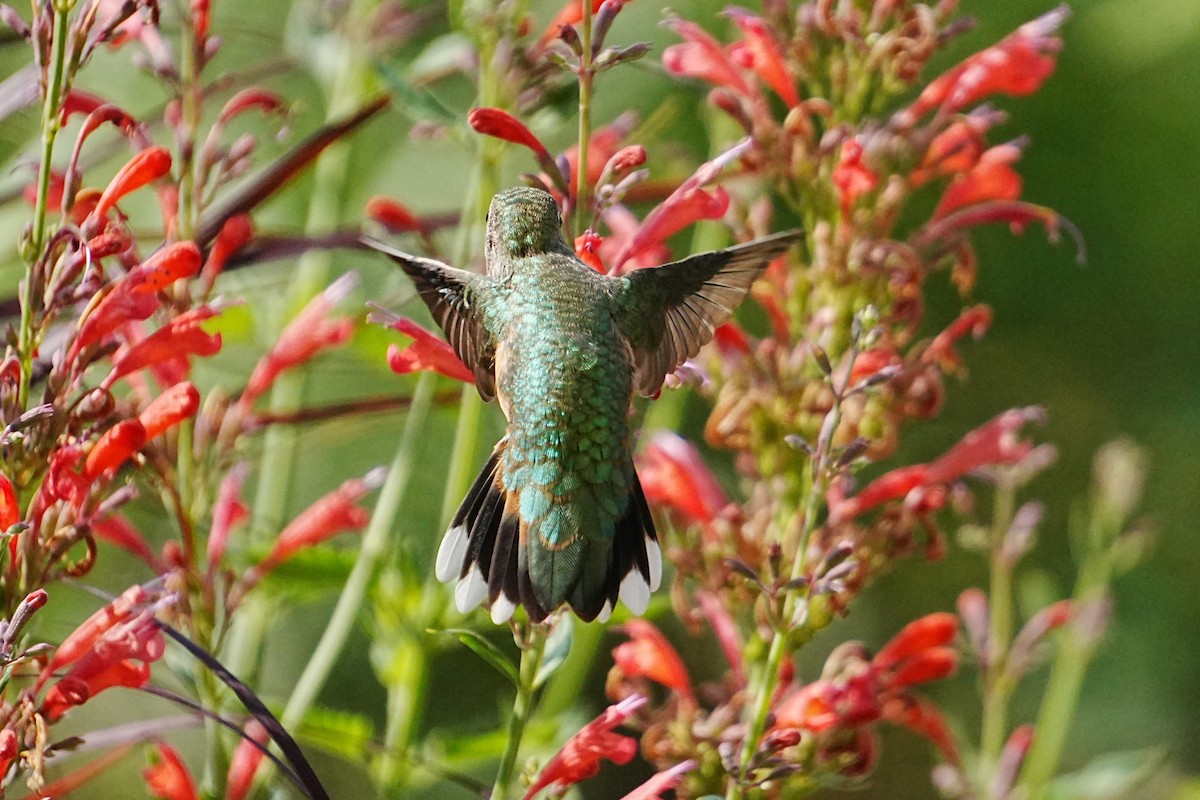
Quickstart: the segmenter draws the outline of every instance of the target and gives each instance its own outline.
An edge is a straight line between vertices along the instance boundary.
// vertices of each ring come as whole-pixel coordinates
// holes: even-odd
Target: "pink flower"
[[[462,362],[452,348],[446,341],[407,318],[400,317],[390,322],[388,326],[415,340],[411,344],[403,348],[390,344],[387,354],[387,360],[391,369],[398,374],[408,374],[416,371],[429,370],[466,383],[474,383],[474,375]]]
[[[744,39],[732,47],[731,60],[746,68],[754,71],[790,108],[798,105],[800,101],[793,77],[785,62],[781,45],[771,25],[761,17],[735,6],[725,8],[724,13],[732,19],[742,32]]]
[[[914,119],[935,108],[946,114],[954,113],[993,94],[1024,96],[1036,91],[1055,69],[1055,55],[1061,47],[1061,40],[1057,35],[1058,30],[1069,14],[1069,7],[1062,5],[1025,24],[996,44],[971,56],[931,82],[906,112]]]
[[[145,562],[156,572],[162,572],[162,563],[152,551],[142,534],[122,516],[114,515],[101,519],[91,521],[91,529],[95,536],[133,554]]]
[[[666,770],[659,772],[628,794],[624,796],[621,800],[659,800],[664,792],[676,788],[688,772],[697,767],[696,761],[688,760]]]
[[[634,695],[609,708],[603,713],[576,733],[546,765],[525,795],[523,800],[530,800],[544,788],[552,786],[559,791],[599,773],[601,760],[608,760],[618,764],[628,763],[637,752],[637,742],[632,738],[613,732],[614,728],[622,724],[640,707],[646,703],[645,697]]]
[[[354,330],[354,321],[347,317],[333,317],[330,313],[353,289],[358,281],[352,273],[348,273],[313,298],[285,327],[274,344],[256,365],[239,402],[245,408],[251,407],[257,398],[270,389],[281,373],[306,362],[323,350],[342,345],[350,339]]]
[[[596,232],[589,228],[582,234],[575,239],[574,245],[576,256],[597,271],[602,274],[606,271],[600,256],[600,250],[603,240]]]
[[[686,41],[670,46],[663,51],[662,62],[667,71],[675,75],[698,78],[714,85],[729,88],[736,94],[743,97],[753,94],[753,90],[720,42],[695,23],[678,17],[669,17],[665,24]]]
[[[245,246],[253,238],[254,232],[251,219],[247,214],[236,214],[225,221],[215,239],[201,271],[202,283],[205,288],[205,297],[211,289],[217,277],[221,273],[229,259]]]
[[[0,474],[0,531],[6,531],[20,521],[20,509],[14,486],[7,476]]]
[[[632,678],[647,678],[675,691],[690,704],[694,704],[695,700],[689,676],[678,654],[665,637],[652,623],[636,618],[621,627],[632,638],[613,649],[612,653],[615,669],[625,676]]]
[[[236,466],[226,475],[221,484],[213,508],[213,518],[207,545],[206,556],[210,571],[222,561],[230,532],[234,526],[249,516],[249,510],[241,500],[241,489],[248,471],[248,465],[244,462]]]
[[[708,524],[730,503],[715,477],[705,464],[698,451],[690,442],[671,432],[662,432],[654,435],[638,460],[638,473],[648,502],[669,506],[691,524]]]

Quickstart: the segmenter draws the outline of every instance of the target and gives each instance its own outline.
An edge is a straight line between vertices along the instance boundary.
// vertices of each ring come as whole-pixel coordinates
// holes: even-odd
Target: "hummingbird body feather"
[[[456,581],[456,605],[465,612],[487,601],[494,621],[506,621],[520,604],[537,621],[566,602],[582,619],[607,618],[619,600],[639,615],[661,580],[661,555],[651,515],[634,468],[628,413],[634,394],[655,395],[667,373],[695,354],[729,316],[768,261],[785,250],[798,234],[784,234],[619,277],[602,276],[579,260],[562,239],[557,206],[549,193],[518,187],[497,194],[489,210],[485,277],[397,251],[367,239],[367,243],[391,256],[408,273],[456,352],[473,372],[482,397],[498,399],[509,425],[454,517],[438,551],[434,574],[442,581]]]

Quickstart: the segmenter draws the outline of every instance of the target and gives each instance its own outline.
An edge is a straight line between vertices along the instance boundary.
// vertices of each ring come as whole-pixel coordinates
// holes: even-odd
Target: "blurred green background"
[[[1200,273],[1200,203],[1200,4],[1193,0],[1084,0],[1074,3],[1057,72],[1035,97],[996,101],[1011,117],[991,141],[1028,134],[1032,141],[1019,165],[1028,200],[1056,208],[1080,228],[1087,242],[1088,262],[1080,268],[1069,240],[1053,247],[1037,229],[1018,237],[998,228],[978,235],[979,282],[972,299],[992,305],[996,320],[984,341],[962,345],[970,377],[950,381],[946,408],[938,419],[908,426],[896,464],[933,458],[971,428],[1008,407],[1037,403],[1047,407],[1050,422],[1037,436],[1058,446],[1059,460],[1029,492],[1049,508],[1037,549],[1021,577],[1022,596],[1030,605],[1067,592],[1074,572],[1064,529],[1068,512],[1088,491],[1092,455],[1103,442],[1125,435],[1147,448],[1151,468],[1144,505],[1160,536],[1150,560],[1117,582],[1114,623],[1087,681],[1064,766],[1074,770],[1101,753],[1163,748],[1166,766],[1143,794],[1200,797],[1200,783],[1181,789],[1170,780],[1200,774],[1200,667],[1189,658],[1200,656],[1200,535]],[[331,68],[321,38],[305,28],[313,8],[279,0],[245,3],[216,0],[216,28],[226,44],[218,65],[247,65],[282,56],[287,68],[265,81],[296,103],[287,140],[262,144],[264,159],[321,122],[326,104],[314,75]],[[458,209],[466,161],[452,141],[410,141],[408,119],[389,111],[355,139],[341,223],[355,225],[370,194],[389,193],[425,213]],[[954,547],[940,564],[911,560],[875,587],[805,653],[808,678],[836,642],[857,637],[875,648],[914,616],[950,608],[961,589],[985,581],[984,565],[975,555]],[[403,416],[383,413],[368,420],[308,427],[302,444],[305,468],[295,492],[296,509],[346,478],[389,460]],[[427,725],[493,730],[508,699],[499,681],[461,648],[448,648],[435,667]],[[231,275],[225,290],[253,302],[226,314],[226,351],[200,369],[206,382],[237,381],[268,342],[274,321],[261,319],[253,300],[284,288],[292,265],[279,262]],[[455,414],[447,408],[434,415],[400,535],[424,559],[437,543],[441,490]],[[268,696],[285,697],[333,602],[324,594],[298,595],[272,639],[261,688]],[[348,351],[317,364],[316,392],[331,398],[402,386],[381,362],[388,334],[365,330]],[[931,797],[928,747],[908,734],[889,735],[867,797]],[[673,87],[653,56],[630,70],[611,72],[599,82],[597,122],[606,121],[631,105],[645,117]],[[1051,5],[1030,0],[978,0],[962,5],[980,23],[934,65],[940,68],[996,40]],[[322,701],[381,719],[383,695],[369,668],[369,639],[355,637]],[[151,78],[130,79],[126,53],[104,54],[84,72],[83,85],[101,89],[137,113],[160,107],[165,95]],[[656,54],[674,39],[656,24],[663,9],[649,0],[637,0],[620,15],[610,42],[653,41]],[[27,111],[0,126],[0,153],[16,168],[2,179],[10,188],[29,180],[27,149],[37,116]],[[395,306],[410,290],[378,260],[345,254],[338,262],[363,274],[362,295]],[[308,175],[255,218],[261,230],[296,231],[307,216]],[[978,730],[973,670],[931,690],[969,736]],[[650,159],[700,158],[705,148],[691,114],[697,96],[676,95],[680,149]],[[934,333],[955,315],[959,302],[939,277],[931,284],[926,328]],[[580,722],[602,705],[601,681],[609,666],[606,646],[591,667]],[[92,579],[113,590],[145,577],[135,565],[115,559]],[[641,773],[608,767],[584,795],[610,798]],[[330,770],[335,798],[367,791],[351,771],[319,758],[318,770]],[[0,214],[0,240],[14,242],[28,212],[10,203]],[[1036,676],[1016,697],[1016,722],[1030,720],[1039,686]],[[680,1],[677,11],[707,21],[725,3]],[[24,45],[8,46],[0,58],[6,75],[24,61]],[[95,797],[112,796],[133,768],[99,786]],[[690,400],[685,406],[695,435],[704,404]],[[560,151],[574,138],[568,125],[547,144]],[[71,720],[82,731],[95,722],[88,707]],[[551,17],[557,3],[536,3],[539,25]],[[515,152],[508,179],[531,166]],[[489,437],[501,430],[498,411],[488,409]],[[5,256],[5,285],[12,285],[14,258]],[[418,39],[397,57],[410,59],[423,48]],[[465,82],[456,100],[463,109],[471,102]],[[414,4],[437,14],[440,4]],[[145,713],[164,712],[148,700]]]

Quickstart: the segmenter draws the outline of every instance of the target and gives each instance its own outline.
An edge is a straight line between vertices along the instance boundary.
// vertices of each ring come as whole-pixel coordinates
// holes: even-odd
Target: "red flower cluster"
[[[607,760],[617,764],[627,764],[637,752],[637,740],[614,732],[615,728],[621,725],[646,703],[645,697],[635,695],[609,707],[606,711],[575,734],[545,766],[524,796],[524,800],[530,800],[544,788],[553,787],[560,792],[569,786],[599,774],[601,761]]]
[[[954,614],[940,613],[923,617],[909,624],[872,658],[867,659],[861,645],[852,642],[838,648],[827,661],[822,679],[792,691],[776,705],[774,730],[796,729],[825,737],[824,747],[833,746],[833,739],[852,743],[855,753],[847,771],[858,775],[868,771],[874,759],[874,737],[865,730],[880,719],[906,727],[930,739],[948,762],[958,763],[958,753],[952,737],[937,709],[927,701],[911,693],[910,687],[950,676],[958,665],[957,651],[949,645],[957,634],[958,622]]]

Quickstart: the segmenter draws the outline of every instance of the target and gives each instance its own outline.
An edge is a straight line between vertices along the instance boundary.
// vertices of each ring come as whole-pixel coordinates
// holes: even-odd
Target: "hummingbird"
[[[799,239],[797,230],[617,276],[603,275],[580,260],[563,238],[559,207],[549,192],[521,186],[496,193],[486,216],[485,275],[399,251],[367,237],[363,243],[390,256],[407,274],[456,353],[472,373],[483,400],[498,399],[508,426],[455,514],[437,552],[434,573],[441,582],[455,582],[455,603],[463,614],[487,602],[493,622],[505,623],[520,605],[535,622],[567,603],[582,620],[608,619],[619,599],[635,614],[642,615],[662,578],[662,557],[653,521],[633,463],[629,411],[634,395],[656,396],[667,374],[695,355],[729,317],[765,266]]]

